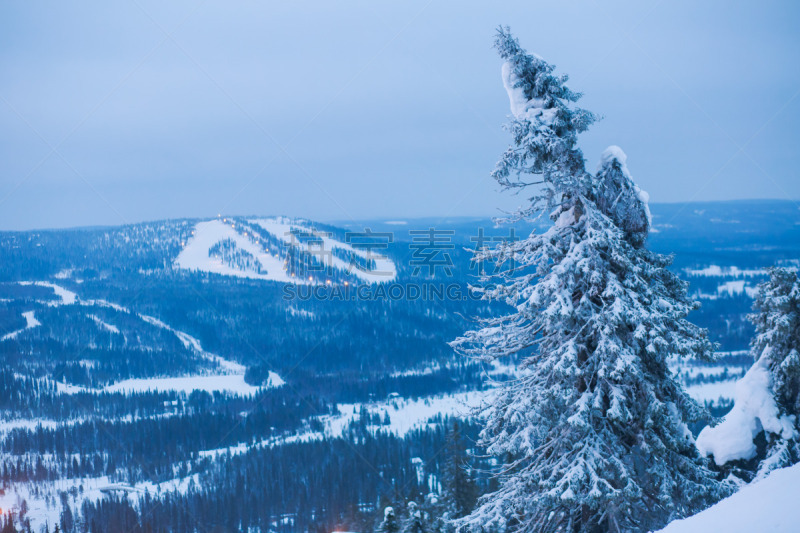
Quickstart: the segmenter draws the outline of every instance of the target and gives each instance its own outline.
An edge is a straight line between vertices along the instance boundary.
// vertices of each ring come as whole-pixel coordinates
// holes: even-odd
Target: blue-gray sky
[[[441,0],[402,1],[168,2],[137,0],[117,2],[2,2],[0,16],[0,230],[122,223],[164,218],[226,214],[282,214],[320,219],[474,215],[492,215],[497,207],[513,208],[521,198],[500,194],[488,174],[510,140],[501,127],[510,111],[500,76],[500,62],[491,47],[495,26],[509,24],[527,49],[538,53],[571,77],[570,87],[586,94],[580,105],[604,116],[581,140],[591,170],[605,146],[616,143],[627,152],[630,171],[655,202],[800,197],[798,133],[800,110],[800,3],[792,1],[557,1],[445,2]]]

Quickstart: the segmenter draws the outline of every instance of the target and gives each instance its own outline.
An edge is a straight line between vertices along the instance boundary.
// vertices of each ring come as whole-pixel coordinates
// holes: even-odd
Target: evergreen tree
[[[393,507],[387,506],[384,510],[384,517],[377,530],[380,533],[398,533],[400,529],[398,524],[396,515]]]
[[[785,439],[782,435],[771,434],[767,436],[767,450],[759,468],[759,477],[774,469],[788,466],[800,461],[800,284],[796,271],[783,268],[774,268],[769,271],[770,279],[759,285],[759,291],[754,303],[755,312],[749,316],[757,331],[751,345],[751,352],[755,358],[764,359],[772,379],[772,390],[778,409],[778,416],[794,419],[794,434]]]
[[[478,253],[476,260],[493,262],[497,269],[483,282],[482,298],[508,303],[514,312],[483,321],[481,329],[469,331],[451,344],[460,352],[486,361],[506,356],[521,361],[517,378],[503,384],[484,411],[486,425],[481,436],[489,453],[503,460],[498,490],[482,497],[473,513],[457,522],[461,526],[500,528],[512,531],[646,531],[699,510],[726,494],[728,487],[719,483],[697,452],[686,423],[707,416],[672,377],[666,359],[671,356],[710,359],[714,352],[705,332],[684,319],[697,304],[687,296],[686,285],[667,269],[672,260],[643,248],[650,227],[646,196],[631,180],[622,151],[614,146],[605,152],[597,175],[588,174],[576,137],[596,119],[593,114],[570,105],[581,96],[565,87],[566,76],[553,76],[553,66],[523,50],[507,29],[501,29],[494,44],[504,61],[503,78],[514,115],[509,128],[514,139],[492,174],[505,190],[538,187],[518,217],[550,216],[552,224],[546,231]]]
[[[755,325],[756,335],[751,342],[751,353],[755,360],[754,364],[737,384],[734,406],[718,426],[703,428],[696,443],[701,453],[711,455],[724,472],[729,472],[748,480],[754,476],[760,478],[777,468],[785,467],[800,461],[800,282],[795,271],[783,268],[774,268],[769,271],[769,279],[760,285],[754,304],[755,312],[748,317]]]
[[[4,520],[2,529],[0,529],[0,533],[17,533],[17,530],[14,525],[13,521],[13,517],[7,516]]]
[[[409,501],[407,506],[408,508],[408,515],[404,524],[403,533],[426,533],[426,528],[424,524],[422,511],[414,501]]]
[[[442,473],[442,480],[443,488],[442,503],[443,511],[451,518],[461,518],[473,510],[476,501],[478,492],[477,485],[466,469],[466,451],[458,422],[454,420],[447,436],[444,469]]]

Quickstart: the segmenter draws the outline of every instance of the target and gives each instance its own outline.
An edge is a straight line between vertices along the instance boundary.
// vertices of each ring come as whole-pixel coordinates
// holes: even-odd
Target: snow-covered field
[[[48,301],[42,302],[48,305],[71,305],[77,302],[77,294],[59,285],[46,281],[23,281],[18,284],[24,286],[29,285],[33,285],[50,288],[54,291],[55,295],[59,297],[61,301]]]
[[[695,291],[693,297],[703,300],[716,300],[721,298],[745,295],[751,299],[757,294],[757,283],[767,275],[767,271],[763,269],[744,269],[734,266],[723,267],[716,265],[710,265],[703,268],[690,268],[684,269],[684,273],[691,278],[721,278],[714,292]]]
[[[19,483],[14,485],[12,489],[0,494],[0,508],[4,512],[17,514],[24,499],[28,508],[26,516],[30,521],[32,531],[38,531],[47,525],[50,531],[60,520],[62,508],[60,500],[52,495],[63,493],[72,493],[76,501],[96,501],[115,493],[138,497],[148,493],[152,495],[175,491],[185,493],[192,484],[197,484],[199,475],[195,474],[182,478],[177,478],[160,483],[144,482],[133,485],[115,482],[106,476],[91,478],[71,478],[31,483]]]
[[[727,267],[721,267],[717,265],[711,265],[700,269],[685,269],[685,271],[689,276],[710,277],[757,277],[766,275],[766,271],[763,269],[741,269],[735,266]]]
[[[104,392],[125,392],[130,393],[152,391],[176,391],[188,394],[196,390],[212,393],[218,391],[247,395],[256,393],[261,387],[252,386],[244,381],[243,375],[233,374],[227,375],[192,376],[161,378],[137,378],[123,380],[104,388]],[[276,375],[276,383],[283,384],[282,380]]]
[[[689,385],[686,389],[690,396],[702,404],[709,403],[717,404],[723,401],[732,401],[734,396],[736,380],[729,380],[711,383],[705,383],[693,385]]]
[[[357,418],[362,407],[371,414],[377,414],[383,419],[388,415],[390,424],[375,427],[402,437],[412,430],[423,426],[433,417],[438,415],[467,417],[471,416],[473,410],[481,405],[486,399],[490,391],[471,391],[456,394],[414,399],[395,398],[382,402],[359,404],[338,404],[339,415],[324,420],[327,432],[331,436],[341,436],[344,427]]]

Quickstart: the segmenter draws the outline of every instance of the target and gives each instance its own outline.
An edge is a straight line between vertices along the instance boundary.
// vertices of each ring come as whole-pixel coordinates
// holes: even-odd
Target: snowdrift
[[[713,506],[689,518],[670,523],[661,533],[694,533],[723,532],[727,533],[748,532],[794,533],[800,531],[800,507],[797,503],[800,486],[800,463],[791,467],[774,471],[765,479],[743,487],[735,494]]]

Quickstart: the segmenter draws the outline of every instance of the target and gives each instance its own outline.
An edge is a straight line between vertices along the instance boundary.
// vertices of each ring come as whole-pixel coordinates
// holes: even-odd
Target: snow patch
[[[0,337],[0,341],[3,341],[15,338],[16,337],[23,332],[27,330],[41,325],[41,323],[36,319],[34,315],[34,311],[28,311],[21,314],[26,320],[26,326],[20,330],[14,331],[5,335]]]
[[[72,276],[73,270],[74,269],[63,269],[54,275],[53,278],[61,280],[68,279]]]
[[[486,402],[489,391],[473,391],[435,397],[427,397],[416,399],[392,398],[384,402],[347,404],[338,404],[337,408],[339,412],[339,416],[323,417],[322,421],[325,425],[325,434],[331,437],[337,437],[342,436],[344,428],[353,420],[357,419],[362,407],[369,413],[379,415],[382,419],[388,414],[390,425],[375,427],[402,437],[414,429],[422,427],[432,418],[438,415],[447,416],[470,416],[472,410],[482,405]]]
[[[717,288],[717,295],[720,296],[724,295],[733,296],[744,294],[751,298],[755,298],[758,293],[758,288],[747,286],[746,281],[744,280],[732,280],[719,285]]]
[[[763,276],[768,273],[762,269],[741,269],[735,266],[725,267],[724,268],[717,265],[710,265],[706,267],[698,269],[692,269],[688,268],[684,270],[689,276],[710,277],[748,277]]]
[[[196,390],[212,393],[218,391],[246,395],[255,394],[261,388],[245,383],[243,375],[233,375],[192,376],[159,378],[137,378],[124,380],[104,388],[105,392],[116,392],[133,393],[153,391],[175,391],[189,394]]]
[[[548,125],[552,124],[556,117],[557,109],[553,108],[545,108],[545,102],[540,99],[528,99],[525,94],[524,89],[519,84],[519,80],[514,70],[513,65],[509,62],[505,62],[502,66],[501,72],[503,83],[508,95],[510,102],[510,108],[514,117],[519,120],[526,120],[531,121],[538,120],[541,124]]]
[[[119,329],[115,326],[104,321],[95,315],[89,313],[88,318],[92,319],[98,326],[107,331],[111,333],[118,334],[120,333]]]
[[[735,395],[735,390],[736,382],[733,380],[722,381],[692,385],[685,388],[690,397],[702,404],[717,404],[732,400]]]
[[[17,284],[24,286],[35,285],[49,288],[53,290],[56,296],[60,298],[59,302],[46,301],[41,303],[52,306],[63,305],[69,305],[74,304],[77,300],[77,294],[58,285],[47,281],[22,281]]]

